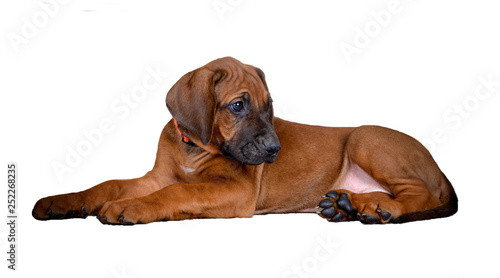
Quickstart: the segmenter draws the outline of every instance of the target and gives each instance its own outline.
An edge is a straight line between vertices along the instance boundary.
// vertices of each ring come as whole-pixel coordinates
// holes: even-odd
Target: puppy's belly
[[[389,190],[379,183],[355,163],[351,162],[350,161],[347,171],[343,173],[338,181],[333,187],[333,189],[342,189],[350,191],[354,193],[359,193],[382,192],[391,195],[393,194]]]

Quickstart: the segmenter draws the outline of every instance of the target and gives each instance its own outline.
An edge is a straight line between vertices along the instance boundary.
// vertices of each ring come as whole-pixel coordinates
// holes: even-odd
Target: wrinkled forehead
[[[265,87],[263,82],[257,73],[256,69],[252,66],[243,64],[231,64],[224,68],[223,71],[224,77],[216,85],[215,90],[217,97],[217,101],[220,103],[228,103],[238,98],[242,98],[244,94],[253,103],[263,108],[269,101],[270,97]]]

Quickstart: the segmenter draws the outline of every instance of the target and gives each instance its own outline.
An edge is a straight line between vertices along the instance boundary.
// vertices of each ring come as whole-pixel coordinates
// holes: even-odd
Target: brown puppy
[[[303,212],[315,212],[333,222],[359,220],[364,223],[404,222],[450,216],[457,212],[457,198],[453,188],[425,148],[413,138],[393,130],[376,126],[364,126],[356,128],[330,128],[292,123],[273,116],[272,102],[263,71],[229,57],[214,61],[185,75],[172,87],[165,102],[173,117],[161,133],[155,165],[144,177],[130,180],[110,180],[82,192],[53,196],[41,199],[34,205],[33,216],[40,220],[86,217],[93,214],[104,224],[125,224],[146,223],[163,220],[176,220],[196,218],[217,218],[250,217],[255,214]]]

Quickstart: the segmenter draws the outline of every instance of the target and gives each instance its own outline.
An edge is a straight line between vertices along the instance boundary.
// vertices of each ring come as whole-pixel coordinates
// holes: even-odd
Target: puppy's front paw
[[[35,205],[32,211],[32,215],[35,219],[40,220],[60,219],[77,218],[85,218],[89,215],[89,211],[93,210],[86,203],[82,195],[78,193],[71,193],[60,195],[52,196],[40,199]]]
[[[126,225],[143,224],[155,221],[154,216],[150,212],[151,207],[148,207],[145,203],[138,199],[124,199],[122,200],[106,202],[97,216],[98,220],[103,224],[120,225]]]

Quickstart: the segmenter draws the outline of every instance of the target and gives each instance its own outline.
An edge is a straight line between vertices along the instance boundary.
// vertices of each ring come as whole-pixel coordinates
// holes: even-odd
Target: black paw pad
[[[335,202],[329,199],[325,199],[321,201],[318,206],[322,208],[326,208],[331,207],[334,203]]]
[[[124,215],[121,215],[118,219],[119,223],[121,223],[123,225],[134,225],[134,223],[130,222],[125,220]]]
[[[357,216],[359,221],[364,224],[376,224],[380,222],[380,218],[375,216],[370,216],[365,213],[362,214],[358,213]]]
[[[335,207],[330,207],[326,208],[321,211],[321,215],[328,218],[332,217],[335,213]]]
[[[334,222],[340,222],[344,220],[344,216],[343,213],[339,212],[336,214],[335,215],[335,216],[331,218],[331,221]]]
[[[374,216],[367,216],[365,217],[368,222],[372,224],[378,223],[381,220],[378,217]]]
[[[348,214],[351,215],[356,213],[356,211],[352,206],[351,202],[349,199],[348,195],[345,193],[341,193],[339,198],[337,202],[338,207],[343,210]]]
[[[52,219],[62,219],[64,216],[64,214],[56,213],[54,213],[50,208],[48,211],[47,209],[46,215],[47,215]]]
[[[78,211],[75,210],[71,210],[66,213],[65,218],[73,218],[78,217]]]
[[[392,215],[390,214],[392,213],[386,212],[380,212],[380,214],[383,220],[386,221],[390,219]]]
[[[334,199],[337,199],[338,197],[338,193],[335,191],[331,191],[327,193],[326,196],[327,197]]]

